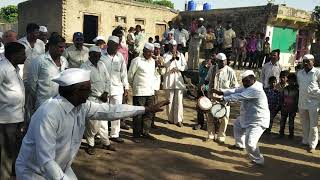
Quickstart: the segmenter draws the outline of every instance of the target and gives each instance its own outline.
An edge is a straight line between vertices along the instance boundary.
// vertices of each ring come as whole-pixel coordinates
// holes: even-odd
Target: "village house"
[[[105,36],[107,38],[115,27],[120,25],[126,29],[130,27],[134,27],[139,24],[145,31],[145,38],[152,37],[156,35],[162,35],[166,28],[167,22],[178,15],[176,11],[166,7],[150,4],[142,3],[131,0],[51,0],[47,1],[41,0],[29,0],[18,5],[18,11],[19,15],[18,19],[19,27],[19,35],[24,35],[26,26],[28,23],[33,22],[42,25],[47,26],[50,32],[57,32],[66,38],[67,42],[72,42],[72,37],[74,32],[84,32],[85,43],[92,43],[92,39],[99,35]]]
[[[233,22],[233,28],[238,35],[242,31],[246,33],[247,37],[251,31],[260,32],[265,34],[268,37],[270,37],[271,49],[280,49],[281,52],[280,63],[285,66],[293,66],[305,54],[309,52],[311,43],[314,41],[314,35],[315,29],[312,22],[312,13],[306,11],[285,6],[286,5],[277,5],[269,4],[265,6],[244,7],[223,9],[216,9],[204,11],[186,11],[180,12],[178,18],[177,16],[176,21],[181,21],[185,24],[189,25],[192,19],[202,17],[206,20],[206,24],[217,25],[217,20],[222,20],[225,25],[227,21]]]

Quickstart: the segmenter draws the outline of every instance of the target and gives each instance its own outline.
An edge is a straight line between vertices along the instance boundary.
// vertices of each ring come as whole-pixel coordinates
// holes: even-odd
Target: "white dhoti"
[[[90,120],[85,122],[87,123],[86,126],[85,135],[87,143],[91,146],[94,146],[95,144],[95,135],[100,134],[100,136],[102,144],[107,146],[110,145],[108,127],[108,121],[94,120]],[[96,98],[94,98],[94,100],[90,98],[90,100],[93,100],[95,102],[103,103],[101,101]],[[103,127],[103,129],[102,130],[102,124],[107,127]]]
[[[264,164],[264,158],[262,154],[261,154],[258,146],[258,142],[261,136],[265,130],[266,128],[263,127],[258,125],[256,126],[251,126],[244,128],[241,127],[239,118],[237,118],[237,119],[234,123],[233,129],[234,131],[235,145],[238,147],[242,148],[246,148],[246,150],[249,156],[250,160],[258,164]]]
[[[307,144],[311,147],[309,148],[315,149],[318,143],[318,108],[316,107],[313,109],[300,109],[299,111],[301,118],[302,129],[303,133],[302,142],[303,144]]]
[[[117,120],[111,122],[111,126],[110,137],[113,138],[118,138],[120,133],[120,120],[121,119]],[[123,95],[121,94],[122,95],[118,95],[110,96],[109,100],[109,104],[122,104]],[[109,122],[102,122],[102,129],[108,129],[106,124]]]
[[[219,130],[216,136],[217,136],[217,140],[220,142],[224,142],[226,137],[226,132],[229,120],[230,112],[230,106],[226,106],[227,112],[226,111],[226,116],[220,119],[220,125]],[[214,139],[216,132],[215,134],[214,122],[215,120],[211,113],[209,111],[208,115],[207,124],[208,138],[210,139]]]
[[[169,121],[174,123],[176,124],[183,121],[183,90],[177,89],[170,89],[166,90],[166,100],[167,98],[170,102],[168,106],[167,104],[166,111],[168,118]]]
[[[16,174],[22,174],[22,176],[19,176],[19,175],[15,178],[18,180],[45,180],[50,179],[42,176],[38,173],[31,171],[24,170],[28,172],[18,173]],[[66,172],[65,170],[65,175],[62,180],[78,180],[78,179],[73,171],[71,167],[67,167]]]

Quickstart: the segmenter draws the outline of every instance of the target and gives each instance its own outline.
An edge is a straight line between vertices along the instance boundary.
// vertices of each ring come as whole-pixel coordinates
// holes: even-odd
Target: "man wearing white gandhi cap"
[[[106,90],[108,94],[109,98],[108,102],[111,104],[122,104],[123,100],[123,96],[128,96],[129,85],[127,77],[127,68],[125,60],[122,54],[118,52],[120,40],[118,36],[109,36],[105,53],[102,54],[101,60],[106,67],[110,78],[106,86]],[[119,120],[113,121],[111,123],[110,140],[120,143],[123,143],[124,141],[120,136],[120,118]],[[101,125],[101,131],[108,131],[106,123],[102,122]]]
[[[91,92],[90,71],[76,68],[71,68],[60,73],[58,77],[54,78],[53,81],[59,84],[59,92],[60,94],[48,100],[43,104],[39,108],[32,117],[28,131],[23,140],[21,149],[16,162],[16,172],[17,180],[43,180],[47,179],[62,180],[78,179],[71,168],[72,161],[75,157],[80,146],[82,137],[85,129],[86,120],[91,119],[102,119],[111,121],[117,119],[146,113],[162,111],[161,107],[169,103],[167,101],[163,101],[155,105],[149,107],[125,105],[120,104],[116,105],[112,105],[104,103],[100,104],[87,100]]]
[[[133,101],[133,105],[146,106],[153,104],[153,99],[155,88],[155,76],[154,78],[155,70],[155,61],[152,57],[154,49],[154,45],[150,43],[146,43],[144,46],[143,53],[142,55],[132,60],[128,73],[128,80],[132,88]],[[133,133],[134,141],[137,143],[141,142],[141,137],[145,138],[154,139],[154,137],[149,134],[152,122],[152,113],[147,113],[144,115],[138,115],[133,118]]]
[[[39,39],[42,40],[46,45],[48,42],[48,31],[47,27],[43,26],[40,26],[39,31]]]
[[[304,69],[300,70],[297,74],[297,81],[299,85],[299,99],[298,106],[301,119],[302,129],[302,144],[307,147],[307,152],[311,153],[315,152],[315,148],[317,147],[318,141],[318,113],[320,102],[319,98],[320,92],[320,71],[314,67],[315,60],[314,56],[310,54],[306,54],[303,58],[303,63]]]
[[[246,149],[247,153],[248,153],[252,163],[260,165],[264,165],[264,158],[260,152],[259,148],[257,145],[259,140],[261,136],[265,130],[269,125],[269,119],[270,113],[268,107],[268,103],[267,98],[263,89],[262,83],[256,81],[256,78],[254,72],[250,70],[248,70],[241,74],[242,82],[244,87],[236,89],[231,89],[219,91],[217,90],[211,90],[215,93],[219,95],[223,95],[223,99],[216,99],[221,100],[228,102],[241,101],[240,115],[234,123],[234,131],[235,145],[231,146],[230,149],[242,150]]]

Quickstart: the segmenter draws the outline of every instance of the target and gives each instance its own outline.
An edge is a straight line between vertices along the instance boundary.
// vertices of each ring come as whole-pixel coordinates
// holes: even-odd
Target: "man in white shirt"
[[[219,101],[223,100],[223,101],[227,102],[241,102],[240,115],[234,123],[233,132],[234,130],[235,145],[228,147],[231,149],[238,150],[242,150],[246,149],[250,159],[253,164],[262,165],[264,164],[264,158],[260,151],[258,146],[258,142],[265,129],[269,127],[270,119],[270,113],[268,107],[268,103],[266,95],[264,91],[261,83],[256,81],[255,75],[253,71],[247,70],[241,75],[243,86],[242,88],[225,90],[222,92],[217,90],[213,90],[213,92],[219,95],[223,95],[222,99],[218,98],[214,98]]]
[[[53,81],[59,84],[59,95],[42,104],[32,117],[28,131],[23,140],[22,145],[16,163],[16,174],[17,180],[53,179],[56,180],[73,180],[77,179],[71,167],[73,159],[75,158],[81,144],[81,140],[85,130],[86,121],[90,119],[109,120],[113,120],[151,112],[157,112],[161,111],[161,107],[169,102],[164,101],[156,105],[148,107],[141,107],[126,105],[110,105],[106,103],[99,104],[87,100],[91,92],[90,71],[76,68],[70,68],[60,73]]]
[[[65,50],[63,55],[67,60],[69,64],[69,68],[78,68],[82,65],[81,64],[88,60],[88,55],[89,49],[83,45],[84,41],[84,38],[83,33],[79,32],[75,32],[73,35],[73,45],[72,45]]]
[[[216,60],[218,68],[219,69],[212,69],[214,70],[210,73],[209,82],[209,96],[212,96],[213,92],[212,93],[211,89],[215,89],[220,91],[224,89],[234,89],[238,87],[238,84],[236,74],[232,68],[227,65],[227,58],[225,54],[224,53],[220,53],[216,55]],[[230,110],[230,106],[228,105],[226,106],[227,110],[226,116],[222,118],[219,120],[214,118],[211,113],[208,113],[207,127],[208,133],[208,139],[206,140],[215,140],[219,143],[224,144],[226,136],[226,132],[229,120]],[[219,129],[218,132],[214,132],[214,128]],[[201,88],[204,88],[204,84],[203,87]],[[216,126],[218,127],[213,127]]]
[[[29,90],[27,79],[29,71],[29,67],[32,61],[37,57],[45,53],[45,44],[39,39],[39,25],[32,23],[31,23],[27,25],[26,31],[27,35],[19,40],[19,42],[25,46],[26,50],[26,54],[27,58],[24,64],[24,66],[20,66],[20,71],[23,70],[23,80],[25,84],[27,91]]]
[[[154,45],[150,43],[146,43],[144,47],[143,54],[140,56],[132,60],[128,73],[128,79],[133,91],[133,105],[144,106],[148,106],[153,104],[153,99],[155,83],[155,62],[152,57],[154,48]],[[149,134],[150,129],[152,121],[152,114],[146,114],[142,116],[135,116],[133,119],[133,135],[134,141],[138,143],[141,142],[140,138],[143,137],[148,138],[154,140],[155,138]]]
[[[135,40],[134,47],[135,55],[138,56],[140,55],[143,49],[144,41],[145,41],[144,34],[142,31],[141,27],[140,25],[136,25],[135,30],[134,37],[135,35]]]
[[[228,60],[228,64],[229,66],[230,59],[233,52],[234,47],[235,49],[235,44],[236,34],[234,30],[232,28],[232,24],[229,20],[229,22],[227,22],[227,26],[225,32],[224,30],[224,35],[223,40],[224,38],[223,45],[224,52],[226,55]]]
[[[187,41],[189,40],[189,33],[185,28],[184,30],[183,25],[181,22],[178,27],[179,28],[174,31],[174,39],[177,41],[178,51],[184,54],[184,56],[187,49],[186,48]]]
[[[50,98],[58,95],[58,84],[52,81],[51,80],[61,72],[67,68],[68,68],[68,63],[66,59],[62,55],[64,51],[65,45],[65,40],[62,36],[59,35],[55,36],[51,36],[49,40],[49,50],[44,54],[40,56],[33,60],[30,66],[30,72],[27,78],[30,90],[30,94],[34,95],[35,101],[33,108],[33,112],[43,103]]]
[[[271,61],[265,64],[264,65],[261,72],[261,83],[263,83],[263,87],[265,88],[269,87],[269,79],[271,76],[275,76],[277,78],[277,82],[279,82],[280,74],[280,73],[282,70],[282,68],[280,64],[279,63],[280,50],[278,49],[271,51]]]
[[[110,76],[107,86],[107,90],[109,97],[109,104],[122,104],[123,96],[127,96],[128,94],[129,85],[127,77],[127,69],[125,61],[121,53],[117,52],[119,46],[120,40],[119,42],[119,37],[115,36],[109,36],[107,44],[107,49],[106,53],[102,55],[101,60],[105,65]],[[111,122],[110,140],[120,143],[122,143],[125,141],[119,137],[120,131],[120,119],[115,121]],[[103,121],[100,129],[106,129],[107,127]]]
[[[24,105],[25,101],[24,86],[23,82],[19,74],[19,69],[18,64],[23,64],[26,58],[25,51],[25,47],[19,43],[15,42],[5,44],[5,53],[3,58],[0,62],[0,155],[0,179],[11,179],[10,176],[14,176],[14,166],[16,158],[18,154],[19,141],[18,136],[22,136],[20,128],[21,129],[24,119]]]
[[[297,78],[299,87],[299,100],[298,104],[299,112],[301,117],[302,131],[302,144],[308,147],[308,152],[313,154],[318,143],[318,111],[320,103],[319,94],[320,96],[320,90],[319,86],[320,80],[320,71],[314,67],[315,60],[313,55],[308,54],[303,57],[303,63],[304,69],[300,70],[297,74]]]
[[[189,45],[188,56],[188,69],[195,70],[193,69],[198,69],[199,65],[199,59],[200,47],[202,43],[202,40],[205,38],[206,34],[206,28],[203,26],[204,20],[203,18],[199,18],[198,23],[198,29],[194,32],[191,33],[191,37]]]
[[[163,39],[167,39],[169,37],[167,37],[170,32],[174,32],[175,30],[173,27],[173,22],[171,21],[168,22],[168,27],[163,34]]]
[[[182,127],[183,115],[183,92],[186,88],[184,82],[181,72],[185,71],[187,64],[183,54],[177,51],[177,43],[174,39],[169,42],[170,51],[163,56],[165,61],[164,66],[165,64],[166,71],[163,77],[164,78],[163,87],[166,93],[166,98],[171,102],[167,107],[167,114],[169,123],[175,124],[180,127]]]
[[[91,84],[91,92],[88,100],[95,102],[100,104],[108,102],[108,94],[106,90],[107,81],[109,80],[109,75],[105,66],[100,60],[101,56],[101,51],[100,47],[96,46],[92,46],[89,50],[89,60],[83,63],[81,66],[82,69],[90,70],[91,72],[90,76]],[[86,152],[91,155],[95,154],[94,146],[95,144],[95,135],[99,132],[101,139],[102,144],[104,149],[115,151],[115,148],[110,144],[109,137],[108,128],[105,130],[100,130],[102,121],[98,120],[90,120],[87,124],[86,130],[85,131],[85,135],[88,146]],[[106,123],[107,128],[108,126],[108,122],[103,122]]]

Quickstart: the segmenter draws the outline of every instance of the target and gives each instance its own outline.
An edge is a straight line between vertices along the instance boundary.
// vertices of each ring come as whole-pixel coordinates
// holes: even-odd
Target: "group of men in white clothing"
[[[28,24],[26,30],[26,36],[18,40],[15,32],[9,31],[4,34],[4,51],[0,56],[0,134],[1,146],[0,153],[4,152],[0,159],[1,179],[6,179],[16,174],[18,180],[45,179],[77,179],[71,167],[72,162],[80,146],[83,134],[87,142],[86,152],[91,155],[95,154],[96,139],[99,135],[103,149],[116,151],[115,146],[111,144],[110,140],[119,143],[125,142],[120,136],[121,118],[132,117],[133,141],[140,144],[144,139],[157,140],[149,133],[154,126],[155,113],[161,111],[165,105],[168,122],[182,128],[184,119],[183,95],[186,88],[182,74],[187,68],[198,69],[200,44],[206,31],[203,25],[204,19],[200,18],[191,34],[189,49],[189,61],[187,62],[183,52],[189,37],[188,32],[182,28],[182,23],[176,31],[170,26],[164,34],[167,49],[161,56],[162,45],[158,43],[144,43],[141,48],[142,37],[138,26],[138,33],[130,39],[134,44],[138,38],[139,44],[134,45],[134,51],[140,55],[132,59],[130,66],[128,64],[128,53],[126,47],[122,45],[124,32],[118,26],[105,42],[104,37],[99,36],[93,40],[96,44],[88,48],[84,46],[84,35],[80,32],[74,32],[73,37],[73,45],[65,49],[67,41],[57,33],[52,33],[48,38],[48,28],[32,23]],[[265,64],[262,70],[262,83],[258,82],[255,73],[250,70],[242,72],[241,77],[243,87],[239,87],[238,79],[234,70],[228,66],[227,56],[223,53],[219,53],[214,57],[214,61],[205,79],[209,89],[208,97],[219,103],[226,103],[226,115],[219,119],[208,113],[207,124],[208,132],[207,141],[215,141],[223,145],[225,141],[230,112],[229,102],[241,102],[240,115],[233,125],[235,144],[229,148],[236,150],[246,150],[253,164],[264,165],[264,158],[259,149],[258,142],[264,131],[269,127],[270,113],[268,106],[268,100],[263,88],[267,86],[267,79],[272,76],[278,77],[282,69],[279,63],[279,53],[273,52],[270,63]],[[314,57],[306,54],[303,59],[304,69],[297,73],[299,88],[299,109],[302,121],[303,135],[302,143],[307,146],[309,152],[314,152],[318,142],[318,119],[320,71],[314,67]],[[125,105],[124,100],[128,98],[130,87],[132,91],[133,106]],[[25,135],[20,149],[16,132]],[[165,90],[165,101],[159,101],[159,89]],[[202,91],[206,86],[201,86]]]

